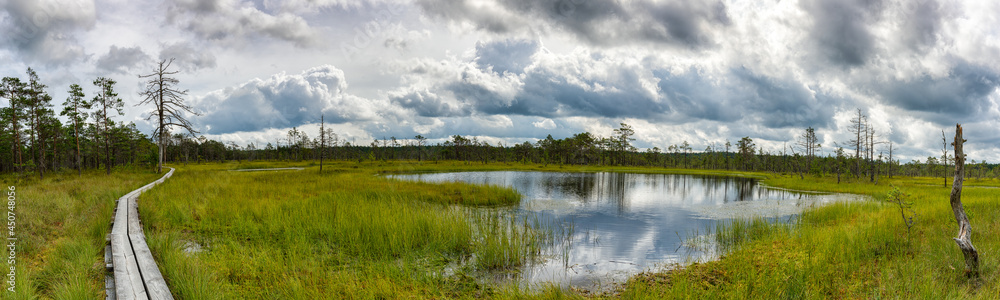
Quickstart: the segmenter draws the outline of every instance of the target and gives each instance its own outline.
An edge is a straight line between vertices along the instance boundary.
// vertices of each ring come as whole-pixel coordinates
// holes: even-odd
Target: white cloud
[[[286,127],[319,121],[321,114],[325,114],[326,122],[343,123],[357,121],[373,121],[379,119],[386,106],[385,100],[372,100],[345,93],[348,86],[343,71],[327,64],[306,70],[299,74],[290,75],[283,73],[275,74],[266,80],[255,79],[238,86],[214,91],[195,100],[195,107],[205,111],[204,116],[197,119],[199,123],[213,126],[215,133],[224,133],[261,130],[273,127]]]
[[[470,0],[440,1],[246,0],[101,2],[98,9],[92,1],[0,1],[0,28],[8,31],[0,50],[0,71],[6,76],[20,76],[28,65],[36,68],[56,99],[65,98],[65,85],[88,82],[97,76],[114,76],[126,101],[133,94],[134,71],[143,59],[176,57],[182,88],[191,89],[191,101],[206,115],[196,119],[209,135],[224,132],[226,139],[249,137],[318,121],[321,114],[355,138],[424,136],[442,140],[454,134],[508,142],[532,141],[550,134],[559,139],[584,131],[607,137],[624,120],[637,128],[637,146],[662,148],[688,140],[696,150],[749,136],[767,149],[776,151],[811,125],[822,136],[825,152],[848,140],[845,123],[855,108],[862,108],[904,157],[920,158],[937,152],[940,131],[960,121],[966,124],[970,153],[989,159],[1000,158],[990,152],[1000,140],[994,129],[1000,119],[1000,34],[996,30],[1000,4],[983,1],[878,1],[879,7],[867,7],[866,1],[807,0],[801,1],[578,1]],[[354,55],[342,55],[339,44],[358,36],[354,29],[377,23],[379,28]],[[148,7],[168,10],[166,15],[154,15]],[[35,22],[25,17],[41,12],[45,17]],[[128,120],[145,108],[130,108]]]
[[[536,128],[547,129],[555,129],[556,125],[554,121],[550,119],[544,119],[544,120],[532,123]]]
[[[5,34],[0,39],[5,47],[9,47],[15,50],[21,57],[34,62],[50,65],[61,65],[78,62],[85,54],[85,50],[74,34],[82,30],[88,30],[94,27],[96,19],[96,12],[94,2],[87,0],[62,1],[50,0],[8,0],[0,4],[0,16],[6,16],[0,19],[0,28]]]

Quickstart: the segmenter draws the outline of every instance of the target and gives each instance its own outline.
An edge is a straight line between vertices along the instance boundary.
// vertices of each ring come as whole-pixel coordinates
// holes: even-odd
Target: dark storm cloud
[[[869,23],[875,20],[880,15],[883,8],[882,0],[808,0],[801,3],[805,11],[811,14],[814,22],[811,30],[811,36],[816,42],[816,51],[830,61],[836,64],[849,67],[863,65],[868,61],[875,51],[876,41],[869,28]]]
[[[137,46],[131,47],[119,47],[112,45],[109,49],[108,53],[97,59],[97,69],[113,73],[126,74],[132,71],[136,71],[135,68],[152,62],[152,58],[143,52],[141,48]]]
[[[620,3],[609,1],[549,0],[538,1],[534,0],[499,1],[509,12],[519,15],[538,16],[540,21],[544,21],[573,33],[579,37],[592,43],[599,44],[609,43],[608,38],[613,36],[612,32],[607,32],[608,28],[600,25],[606,21],[616,21],[628,16],[626,10]]]
[[[830,125],[834,113],[842,101],[826,95],[821,95],[819,99],[801,82],[791,80],[774,78],[754,73],[753,71],[745,68],[732,69],[732,74],[742,82],[732,88],[740,92],[734,94],[742,96],[745,111],[755,116],[755,121],[769,128],[805,127],[824,128]]]
[[[811,127],[828,128],[832,123],[833,114],[848,103],[847,99],[832,96],[821,91],[815,92],[803,82],[789,78],[773,78],[744,67],[731,69],[717,73],[693,67],[677,73],[661,69],[648,70],[649,66],[642,64],[632,64],[597,53],[578,55],[576,59],[556,62],[537,62],[517,78],[519,84],[509,87],[502,85],[514,75],[487,77],[469,75],[479,71],[467,69],[455,80],[447,80],[429,89],[390,94],[392,102],[426,117],[457,117],[475,115],[514,115],[553,118],[569,117],[634,118],[655,122],[665,122],[677,124],[707,120],[728,123],[739,122],[762,125],[767,128]],[[656,84],[651,90],[649,84]]]
[[[187,0],[182,0],[170,3],[167,10],[167,22],[178,26],[203,38],[211,40],[227,40],[260,36],[264,36],[293,43],[298,46],[304,47],[317,45],[321,40],[317,32],[300,16],[287,12],[272,14],[260,10],[252,3],[240,1],[227,1],[211,0],[207,1]]]
[[[880,96],[889,104],[908,110],[923,113],[931,120],[940,124],[954,123],[960,120],[974,117],[988,110],[993,105],[988,96],[995,91],[1000,83],[1000,73],[988,67],[974,64],[964,61],[958,61],[951,68],[947,76],[936,78],[925,74],[907,81],[895,80],[884,82],[873,87],[876,93]]]
[[[457,82],[446,87],[460,99],[469,99],[475,103],[476,110],[488,114],[512,114],[530,116],[557,117],[576,116],[605,117],[619,118],[630,117],[652,119],[662,116],[669,108],[653,95],[648,95],[640,88],[637,72],[642,70],[601,70],[613,73],[610,77],[618,80],[614,81],[582,77],[572,74],[562,74],[557,70],[537,68],[526,74],[523,87],[513,96],[513,100],[508,100],[479,84],[464,82]]]
[[[742,118],[742,111],[738,106],[732,105],[730,97],[726,88],[717,84],[709,79],[696,68],[692,68],[685,72],[676,74],[661,70],[653,72],[656,77],[660,79],[659,84],[660,92],[668,101],[678,116],[694,119],[702,119],[727,122],[737,121]]]
[[[922,50],[932,46],[938,41],[938,32],[942,24],[942,19],[945,13],[943,8],[937,1],[931,0],[923,1],[910,1],[904,2],[912,7],[908,12],[902,28],[903,32],[902,37],[905,43],[915,50]]]
[[[175,59],[174,64],[184,71],[196,71],[202,69],[210,69],[216,67],[216,58],[212,53],[205,49],[197,50],[189,43],[185,42],[179,42],[174,44],[164,45],[159,54],[159,59],[164,60]]]
[[[846,100],[819,93],[815,96],[805,84],[794,80],[775,78],[759,74],[747,68],[735,68],[724,74],[713,75],[693,67],[685,72],[674,74],[664,71],[653,72],[659,79],[660,94],[665,97],[676,114],[671,116],[687,119],[674,121],[686,122],[700,119],[727,123],[742,122],[746,124],[761,124],[768,128],[806,127],[825,128],[831,124],[833,114]],[[716,81],[713,77],[722,78]]]
[[[615,1],[583,0],[521,0],[499,1],[491,3],[498,8],[488,13],[464,0],[435,1],[421,0],[416,3],[430,16],[454,22],[472,24],[477,29],[500,34],[556,28],[572,34],[579,39],[595,45],[615,45],[626,43],[648,42],[694,48],[706,46],[713,43],[711,31],[716,28],[725,27],[731,24],[726,7],[721,1],[639,1],[625,4]]]
[[[26,0],[10,0],[0,3],[0,16],[6,16],[0,19],[0,31],[5,32],[0,39],[2,47],[9,48],[19,54],[23,59],[50,64],[64,64],[78,61],[85,56],[85,51],[73,34],[75,31],[92,29],[96,19],[96,15],[93,1],[48,1]]]
[[[727,13],[724,3],[719,2],[702,7],[691,7],[705,5],[697,2],[683,1],[670,3],[654,4],[647,2],[643,4],[652,18],[659,26],[644,27],[642,35],[651,40],[668,41],[679,41],[683,44],[695,46],[711,43],[711,39],[702,28],[702,22],[721,25],[730,25],[731,21]]]
[[[210,126],[208,133],[216,134],[297,126],[317,121],[321,113],[325,115],[325,121],[329,123],[341,123],[351,121],[363,121],[372,119],[372,109],[385,109],[365,100],[342,92],[348,87],[343,72],[333,66],[325,65],[307,70],[295,75],[277,74],[266,80],[255,79],[238,87],[212,92],[197,102],[196,108],[205,112],[202,117],[197,119],[200,124]]]
[[[655,79],[638,61],[608,57],[599,53],[582,53],[564,58],[530,56],[538,50],[520,50],[536,48],[535,42],[507,42],[480,44],[478,54],[472,61],[456,64],[419,64],[409,70],[422,84],[389,93],[389,100],[424,117],[458,117],[480,113],[488,115],[513,115],[551,117],[583,116],[625,118],[629,117],[653,119],[664,116],[670,108],[656,95]],[[493,63],[500,65],[505,72],[497,73]],[[519,49],[505,54],[497,49]],[[532,65],[525,69],[523,65]]]
[[[478,29],[496,33],[506,33],[514,29],[508,20],[498,12],[485,11],[472,6],[465,0],[443,0],[439,1],[429,0],[419,0],[415,3],[424,10],[430,16],[458,22],[470,21]]]
[[[508,72],[519,74],[523,73],[524,69],[532,63],[531,56],[539,50],[540,46],[537,41],[527,40],[505,40],[486,43],[478,42],[476,46],[476,57],[474,61],[479,68],[485,71],[489,68],[494,72],[501,74]]]

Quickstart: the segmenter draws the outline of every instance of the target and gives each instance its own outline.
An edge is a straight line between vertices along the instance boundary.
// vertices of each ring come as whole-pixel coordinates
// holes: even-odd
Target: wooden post
[[[960,124],[956,124],[956,135],[952,144],[955,152],[955,171],[953,184],[950,199],[950,203],[959,227],[958,236],[954,239],[964,256],[966,264],[966,273],[969,278],[979,278],[979,256],[977,251],[971,242],[972,228],[961,202],[961,193],[964,173],[963,170],[965,158],[963,151],[963,144],[964,142],[962,128]]]

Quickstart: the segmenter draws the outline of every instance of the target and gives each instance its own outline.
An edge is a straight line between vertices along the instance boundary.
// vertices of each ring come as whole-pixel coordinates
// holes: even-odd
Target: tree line
[[[0,98],[9,100],[9,105],[0,109],[0,173],[34,173],[43,179],[46,172],[103,168],[108,174],[116,166],[149,166],[163,162],[182,163],[237,160],[316,160],[327,159],[365,161],[405,160],[426,161],[451,160],[487,163],[491,162],[556,165],[649,166],[654,167],[754,171],[821,176],[835,176],[849,180],[877,182],[879,178],[898,175],[951,177],[949,165],[955,158],[948,156],[946,144],[942,156],[902,163],[894,156],[894,145],[883,138],[860,108],[851,120],[852,140],[834,144],[826,156],[819,155],[823,148],[813,128],[806,128],[801,135],[778,151],[766,150],[749,137],[722,144],[711,143],[698,152],[687,140],[663,149],[656,147],[639,151],[633,144],[635,131],[629,124],[622,123],[606,137],[585,131],[559,140],[549,136],[534,142],[525,141],[519,144],[491,144],[478,138],[453,135],[443,142],[431,145],[421,134],[409,139],[383,138],[362,144],[342,139],[324,123],[313,136],[295,126],[282,138],[262,145],[255,143],[241,145],[213,140],[199,136],[185,116],[198,114],[183,102],[188,91],[178,89],[177,71],[168,71],[173,59],[159,62],[153,73],[139,76],[147,80],[138,105],[153,106],[146,117],[157,126],[149,136],[137,130],[135,124],[115,120],[123,114],[124,102],[115,91],[116,81],[103,77],[95,78],[89,88],[75,84],[70,85],[59,115],[66,118],[65,124],[57,117],[52,98],[34,70],[28,68],[25,78],[4,77],[0,83]],[[999,177],[997,165],[972,160],[965,165],[970,177]]]
[[[93,80],[90,91],[94,96],[88,99],[86,89],[78,84],[71,84],[59,115],[67,118],[65,125],[57,116],[52,98],[34,70],[28,67],[25,79],[9,76],[0,80],[0,98],[8,100],[8,106],[0,109],[0,173],[36,173],[43,179],[46,172],[74,168],[80,176],[84,168],[93,169],[104,168],[109,175],[113,167],[147,165],[162,160],[162,144],[154,144],[153,140],[138,130],[133,122],[126,123],[114,119],[124,115],[124,102],[115,90],[116,81],[106,77],[99,77]],[[146,84],[146,90],[140,94],[147,97],[137,105],[153,105],[154,109],[146,120],[155,119],[157,142],[163,142],[162,133],[172,127],[180,127],[196,134],[182,112],[194,113],[181,96],[187,93],[173,88],[179,81],[170,76],[178,72],[166,70],[174,60],[160,62],[156,72],[139,78],[150,78]]]
[[[34,70],[28,67],[25,79],[17,77],[4,77],[0,83],[0,98],[8,100],[9,105],[0,109],[0,172],[35,173],[42,179],[46,172],[65,169],[77,169],[106,167],[109,173],[112,166],[133,165],[149,160],[148,156],[155,147],[144,134],[137,129],[134,123],[125,123],[115,119],[123,114],[124,103],[115,91],[115,81],[105,77],[96,78],[89,90],[95,96],[87,100],[85,87],[75,84],[68,86],[68,95],[58,113],[67,118],[65,125],[56,115],[57,111],[52,98]]]
[[[608,136],[601,136],[588,132],[578,133],[562,139],[555,139],[550,135],[535,142],[527,141],[519,144],[489,143],[474,137],[455,135],[441,143],[429,144],[421,134],[407,140],[394,137],[377,139],[365,144],[351,142],[340,138],[333,130],[326,128],[312,136],[304,130],[293,128],[283,137],[263,145],[252,143],[242,146],[232,143],[223,143],[192,135],[174,134],[166,141],[166,160],[173,162],[189,163],[213,161],[291,160],[295,161],[327,159],[367,162],[398,160],[425,161],[454,160],[479,163],[510,163],[556,165],[584,165],[653,167],[753,171],[819,176],[836,176],[845,180],[877,182],[881,178],[901,175],[908,176],[951,176],[953,171],[940,157],[929,157],[926,162],[916,161],[901,163],[893,152],[895,148],[891,143],[879,141],[875,130],[861,114],[861,131],[856,140],[847,141],[851,148],[838,147],[825,156],[817,154],[821,148],[813,128],[807,128],[793,144],[785,147],[780,152],[766,150],[749,137],[744,137],[734,143],[711,144],[697,153],[688,141],[666,147],[666,151],[656,147],[640,151],[632,145],[634,130],[624,122]],[[969,177],[1000,177],[1000,168],[995,164],[972,161],[965,166]]]

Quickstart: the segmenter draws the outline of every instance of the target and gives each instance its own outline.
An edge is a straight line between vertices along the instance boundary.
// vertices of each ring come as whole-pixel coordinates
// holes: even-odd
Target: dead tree
[[[854,158],[856,163],[854,173],[855,177],[860,177],[861,169],[861,150],[865,145],[866,133],[867,127],[865,122],[867,117],[862,112],[860,108],[857,109],[857,116],[851,119],[851,127],[849,127],[849,132],[854,134],[854,138],[847,143],[855,148],[855,154]]]
[[[155,108],[150,113],[146,120],[156,118],[158,123],[154,133],[157,138],[159,151],[157,173],[162,172],[162,168],[166,136],[171,126],[178,126],[186,130],[193,135],[200,132],[193,129],[192,124],[184,117],[183,111],[198,116],[199,114],[193,111],[191,106],[185,104],[182,96],[187,95],[187,90],[178,90],[174,86],[179,83],[178,79],[169,76],[179,73],[179,71],[167,71],[174,59],[159,61],[156,72],[146,75],[140,75],[139,78],[150,78],[146,83],[146,89],[139,94],[147,97],[137,105],[154,104]]]
[[[942,138],[942,153],[943,153],[941,162],[943,166],[942,171],[943,172],[942,176],[944,181],[943,184],[944,187],[947,187],[947,173],[948,159],[949,161],[947,150],[947,142],[945,133],[943,128],[941,132]],[[954,146],[954,142],[952,145]]]
[[[797,145],[800,146],[803,151],[803,155],[805,156],[805,172],[810,172],[812,165],[812,159],[815,155],[817,150],[821,147],[816,136],[815,131],[812,127],[808,127],[806,130],[797,142]],[[801,177],[801,171],[800,174]]]
[[[977,251],[971,242],[972,230],[971,225],[965,212],[961,200],[961,192],[963,183],[965,154],[963,152],[963,144],[964,142],[962,128],[960,124],[956,124],[956,134],[952,145],[955,152],[955,171],[953,184],[950,199],[950,203],[959,227],[958,235],[954,240],[963,253],[966,265],[966,274],[971,278],[979,278],[979,256]]]
[[[320,173],[322,173],[323,167],[323,162],[324,156],[326,149],[326,141],[325,126],[324,115],[321,114],[320,138],[320,156],[319,154],[320,161],[320,165],[319,169]]]

